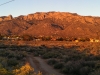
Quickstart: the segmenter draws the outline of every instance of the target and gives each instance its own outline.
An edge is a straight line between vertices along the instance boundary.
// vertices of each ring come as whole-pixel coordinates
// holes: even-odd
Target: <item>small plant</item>
[[[31,67],[29,63],[26,63],[25,65],[18,69],[13,70],[13,74],[16,75],[42,75],[42,72],[39,71],[37,74],[34,72],[34,68]]]

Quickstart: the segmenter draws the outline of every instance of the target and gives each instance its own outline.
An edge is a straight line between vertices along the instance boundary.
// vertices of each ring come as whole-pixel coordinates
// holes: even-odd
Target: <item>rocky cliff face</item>
[[[0,17],[0,21],[4,21],[11,20],[13,19],[12,15],[8,15],[10,16],[4,16]]]
[[[37,13],[26,15],[28,16],[21,16],[21,19],[29,21],[27,20],[33,20],[34,19],[38,20],[51,19],[58,19],[62,21],[65,20],[69,22],[73,20],[76,21],[74,22],[81,21],[83,23],[88,22],[93,23],[98,21],[99,19],[98,20],[99,17],[85,16],[81,16],[76,13],[60,12],[45,12],[47,13],[43,12],[37,12]]]
[[[100,17],[85,16],[81,16],[75,13],[63,12],[36,12],[38,13],[30,14],[26,16],[21,15],[21,16],[14,18],[13,19],[11,15],[6,17],[4,16],[5,17],[0,17],[0,34],[1,32],[3,34],[2,30],[3,32],[4,30],[4,35],[5,34],[9,34],[7,33],[20,35],[25,34],[29,34],[35,36],[54,36],[71,37],[96,37],[100,36]],[[2,29],[6,28],[6,30],[5,30]],[[8,29],[7,27],[8,25]],[[11,26],[13,27],[10,27]]]

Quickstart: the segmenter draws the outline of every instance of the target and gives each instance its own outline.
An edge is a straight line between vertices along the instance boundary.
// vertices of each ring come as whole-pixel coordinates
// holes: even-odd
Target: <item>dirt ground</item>
[[[31,55],[28,56],[28,61],[32,67],[33,67],[35,72],[38,73],[38,71],[41,71],[43,75],[64,75],[58,72],[58,71],[54,69],[45,62],[45,60],[39,57],[34,57]]]

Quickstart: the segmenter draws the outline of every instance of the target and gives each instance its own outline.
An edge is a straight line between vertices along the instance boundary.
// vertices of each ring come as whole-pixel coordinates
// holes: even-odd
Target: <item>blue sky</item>
[[[4,5],[0,6],[0,16],[6,16],[11,14],[12,15],[15,17],[21,15],[25,15],[37,12],[41,12],[56,11],[65,12],[78,13],[79,15],[94,16],[100,16],[100,0],[14,0],[14,1]],[[0,0],[0,4],[10,1],[12,0]]]

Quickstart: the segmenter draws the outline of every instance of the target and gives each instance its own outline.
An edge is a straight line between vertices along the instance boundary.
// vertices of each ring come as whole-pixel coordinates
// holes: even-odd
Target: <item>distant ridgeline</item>
[[[5,21],[9,20],[16,19],[29,20],[27,21],[31,20],[35,20],[34,19],[38,20],[51,19],[57,19],[61,20],[66,19],[64,18],[70,16],[75,15],[79,15],[76,13],[62,12],[57,12],[51,11],[53,12],[38,12],[31,14],[25,15],[21,15],[17,17],[14,17],[13,19],[12,15],[5,16],[1,16],[0,19],[0,21]]]
[[[83,38],[100,38],[100,17],[86,16],[82,16],[77,14],[77,13],[61,12],[57,12],[51,11],[53,12],[38,12],[31,14],[25,15],[21,15],[17,17],[14,17],[13,19],[12,15],[6,16],[1,16],[0,19],[0,34],[11,35],[22,35],[26,34],[34,36],[40,36],[45,37],[43,36],[49,37],[53,36],[54,37],[71,37],[71,38],[73,37],[80,38],[78,37]]]

